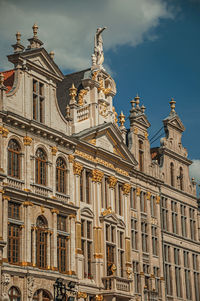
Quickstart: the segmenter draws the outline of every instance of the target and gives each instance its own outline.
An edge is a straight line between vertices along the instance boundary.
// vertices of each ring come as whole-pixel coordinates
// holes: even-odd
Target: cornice
[[[68,136],[62,132],[60,132],[41,123],[35,122],[37,121],[30,120],[15,114],[15,113],[8,111],[7,112],[3,111],[5,112],[0,112],[0,117],[2,117],[4,122],[8,127],[12,127],[17,128],[26,132],[26,135],[38,135],[53,142],[54,141],[62,146],[69,148],[70,148],[73,152],[75,148],[77,144],[77,143],[73,137]]]
[[[162,192],[162,188],[163,186],[171,190],[172,191],[173,191],[180,194],[180,195],[189,197],[191,200],[192,198],[192,200],[197,202],[198,201],[197,196],[195,196],[192,194],[190,194],[185,191],[180,190],[172,186],[165,183],[163,183],[161,189],[161,193],[160,191],[161,196],[165,196],[169,198],[173,199],[179,202],[183,202],[179,200],[181,199],[179,198],[178,200],[175,196],[174,198],[173,196]]]
[[[187,165],[191,165],[193,162],[190,160],[177,153],[176,153],[173,151],[167,148],[160,148],[161,154],[162,155],[168,155],[168,156],[173,158]]]

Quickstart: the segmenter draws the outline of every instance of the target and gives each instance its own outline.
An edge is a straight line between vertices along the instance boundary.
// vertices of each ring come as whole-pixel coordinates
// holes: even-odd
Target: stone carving
[[[110,188],[114,188],[116,186],[117,182],[117,178],[113,177],[115,176],[110,176],[109,179],[109,186]]]
[[[83,165],[77,162],[74,162],[73,167],[74,173],[75,175],[79,175],[80,177],[83,167]]]
[[[2,296],[0,296],[0,301],[9,301],[9,297],[7,293],[2,293]]]
[[[132,269],[129,267],[127,267],[126,272],[129,280],[130,279],[132,278]]]
[[[83,99],[86,94],[87,94],[88,90],[84,89],[80,90],[80,91],[78,95],[78,104],[79,106],[83,106],[84,104],[84,103]]]
[[[23,139],[24,145],[26,146],[30,146],[32,142],[32,138],[28,136],[25,136]]]
[[[101,182],[104,175],[104,173],[102,171],[95,169],[93,170],[92,171],[92,181],[95,182],[99,182],[100,183]]]
[[[30,277],[27,277],[27,282],[28,296],[30,298],[32,298],[34,291],[34,283],[35,281],[33,277],[32,276],[28,276]]]
[[[101,28],[97,28],[97,29],[95,36],[94,43],[94,48],[93,61],[93,65],[97,64],[98,65],[102,65],[104,60],[103,45],[102,32],[107,28],[105,27]]]
[[[11,280],[11,276],[8,274],[2,274],[2,281],[1,279],[2,287],[2,295],[0,300],[5,301],[9,301],[8,290],[8,285],[10,284]]]
[[[3,274],[2,277],[2,282],[3,286],[8,286],[8,284],[9,284],[11,280],[11,276],[8,274]]]
[[[83,292],[78,292],[77,294],[77,298],[80,299],[81,298],[86,299],[87,297],[87,293]]]
[[[103,295],[96,295],[95,297],[96,301],[103,301]]]
[[[130,191],[131,187],[132,186],[128,183],[124,183],[123,186],[123,193],[124,195],[128,195]]]
[[[113,213],[112,209],[113,208],[109,207],[101,213],[103,214],[101,215],[106,216]]]

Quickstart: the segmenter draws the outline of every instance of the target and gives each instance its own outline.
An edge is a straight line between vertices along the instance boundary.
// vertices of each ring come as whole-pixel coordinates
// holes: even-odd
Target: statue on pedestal
[[[94,40],[94,53],[92,57],[92,61],[93,65],[102,65],[104,60],[103,45],[102,32],[107,28],[105,27],[101,28],[97,28],[97,29]]]

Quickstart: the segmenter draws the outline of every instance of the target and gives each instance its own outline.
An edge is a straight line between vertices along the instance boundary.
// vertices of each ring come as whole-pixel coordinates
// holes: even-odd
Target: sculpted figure
[[[95,35],[94,48],[94,54],[96,58],[96,64],[98,65],[102,65],[104,60],[103,45],[102,32],[107,28],[105,27],[101,28],[98,28]]]

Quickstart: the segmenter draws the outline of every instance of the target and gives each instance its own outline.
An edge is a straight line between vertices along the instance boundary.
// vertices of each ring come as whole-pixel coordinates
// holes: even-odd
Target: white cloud
[[[200,160],[198,159],[193,159],[193,161],[192,159],[193,163],[190,167],[190,174],[191,178],[195,178],[195,181],[200,182]]]
[[[48,51],[54,50],[56,63],[63,69],[77,69],[89,67],[90,59],[93,49],[93,38],[97,27],[102,26],[107,26],[107,30],[103,33],[105,50],[114,49],[120,45],[126,45],[135,46],[141,43],[145,40],[151,40],[157,38],[154,30],[159,24],[160,20],[164,18],[173,18],[171,11],[164,0],[104,0],[100,1],[96,0],[77,0],[43,1],[37,0],[33,1],[23,0],[0,0],[0,25],[1,31],[0,35],[1,43],[0,55],[4,58],[0,60],[0,69],[7,67],[5,57],[11,50],[10,45],[15,43],[15,39],[14,34],[19,30],[22,34],[23,45],[27,46],[26,39],[32,37],[32,25],[36,22],[39,26],[39,37],[44,43]]]

